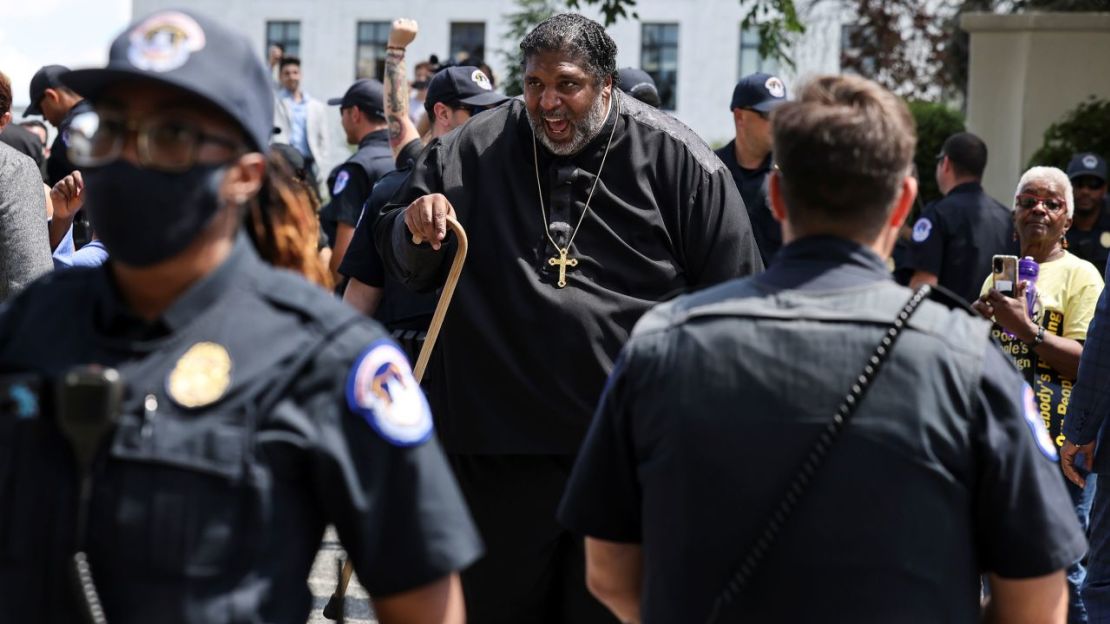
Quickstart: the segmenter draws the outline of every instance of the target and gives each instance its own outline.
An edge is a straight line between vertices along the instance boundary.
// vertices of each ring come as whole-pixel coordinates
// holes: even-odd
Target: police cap
[[[59,88],[62,84],[58,77],[71,70],[67,67],[60,65],[48,65],[41,68],[35,73],[30,82],[30,104],[23,113],[23,117],[34,115],[42,115],[42,110],[39,106],[47,88]]]
[[[162,10],[136,20],[112,42],[107,66],[103,68],[76,70],[61,74],[61,82],[94,101],[106,87],[130,79],[142,79],[178,88],[213,104],[227,114],[240,126],[255,149],[263,152],[273,129],[273,97],[269,75],[247,38],[194,11],[184,10]]]
[[[337,105],[343,108],[356,107],[384,117],[384,85],[376,79],[360,79],[351,85],[342,97],[328,99],[327,104],[333,106]]]

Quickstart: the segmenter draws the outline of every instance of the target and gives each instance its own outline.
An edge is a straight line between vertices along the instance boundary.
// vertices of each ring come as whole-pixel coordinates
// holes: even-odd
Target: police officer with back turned
[[[248,39],[201,15],[186,11],[161,11],[136,20],[111,46],[107,68],[71,71],[59,79],[88,97],[94,110],[73,120],[69,153],[85,173],[86,208],[111,258],[106,266],[62,272],[37,281],[0,312],[0,622],[71,623],[83,620],[99,623],[223,624],[256,622],[304,624],[313,603],[306,580],[327,524],[334,524],[381,622],[462,622],[463,605],[457,571],[478,557],[481,546],[434,436],[430,412],[403,355],[378,326],[296,275],[265,265],[239,227],[242,214],[269,186],[265,155],[273,114],[269,77]]]
[[[1067,607],[1064,568],[1083,555],[1086,545],[1055,463],[1056,457],[1029,388],[990,337],[990,327],[948,294],[932,300],[893,283],[885,264],[918,189],[910,173],[915,141],[912,116],[899,98],[864,78],[820,77],[772,114],[776,168],[769,180],[769,200],[786,242],[766,272],[688,295],[655,308],[641,319],[613,371],[559,509],[563,524],[587,536],[587,585],[625,622],[735,622],[1062,623]],[[979,574],[990,577],[991,601],[982,619]]]

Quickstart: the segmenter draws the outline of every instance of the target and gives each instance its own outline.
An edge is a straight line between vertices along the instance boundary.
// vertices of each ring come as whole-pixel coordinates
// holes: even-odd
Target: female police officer
[[[64,81],[94,102],[95,112],[75,121],[68,144],[85,171],[86,207],[112,259],[106,267],[61,273],[37,282],[0,314],[0,621],[74,622],[82,609],[110,622],[305,622],[312,601],[305,581],[326,524],[334,523],[382,622],[442,622],[462,619],[457,570],[478,556],[480,545],[432,435],[429,411],[403,356],[374,325],[299,278],[266,266],[238,230],[243,207],[258,191],[265,175],[264,151],[273,115],[268,76],[246,40],[197,14],[166,10],[137,21],[112,44],[107,68],[69,72]],[[70,582],[71,567],[84,582]]]

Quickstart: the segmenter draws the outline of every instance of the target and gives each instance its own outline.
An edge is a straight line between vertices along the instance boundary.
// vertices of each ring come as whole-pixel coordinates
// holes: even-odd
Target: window
[[[390,22],[358,22],[357,29],[355,79],[372,78],[381,80],[384,74],[385,49],[387,44],[390,27]]]
[[[288,56],[300,56],[300,21],[267,21],[266,26],[266,43],[267,49],[263,54],[263,58],[268,58],[268,50],[269,46],[276,43],[282,45],[284,49],[284,54]]]
[[[459,63],[467,63],[474,64],[485,60],[485,23],[477,23],[451,23],[450,28],[449,57]]]
[[[772,59],[766,59],[759,54],[760,37],[758,31],[753,28],[745,29],[741,27],[740,31],[739,70],[738,79],[754,73],[761,72],[775,74],[778,70],[778,63]]]
[[[846,24],[841,27],[841,64],[843,73],[859,74],[866,76],[874,76],[877,69],[877,60],[874,55],[876,47],[869,43],[875,40],[873,27],[854,24]]]
[[[641,68],[651,76],[655,82],[661,99],[661,109],[674,110],[676,106],[676,98],[678,63],[678,24],[642,24]]]

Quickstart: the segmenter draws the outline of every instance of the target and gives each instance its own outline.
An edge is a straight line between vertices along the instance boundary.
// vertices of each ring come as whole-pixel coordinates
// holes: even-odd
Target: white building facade
[[[407,55],[409,68],[433,54],[442,59],[467,54],[481,56],[499,78],[506,75],[505,51],[516,52],[518,41],[508,41],[505,16],[520,9],[512,0],[132,0],[133,16],[164,8],[188,7],[214,16],[252,38],[261,57],[272,40],[284,43],[288,53],[301,57],[304,89],[318,99],[340,96],[357,77],[380,77],[389,25],[396,16],[416,18],[420,30]],[[637,0],[638,19],[623,18],[607,30],[618,44],[618,67],[640,66],[654,75],[670,110],[713,146],[727,142],[734,133],[728,105],[733,87],[741,76],[757,71],[775,71],[779,68],[759,58],[755,36],[739,27],[745,11],[739,0]],[[839,72],[841,22],[834,3],[816,2],[813,10],[800,9],[808,30],[794,48],[795,69],[780,72],[789,86],[805,75]],[[598,13],[587,5],[582,12],[596,19]]]

